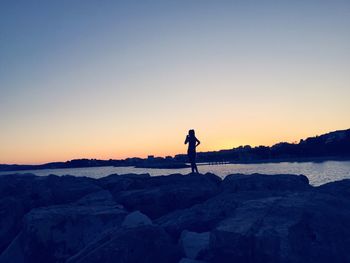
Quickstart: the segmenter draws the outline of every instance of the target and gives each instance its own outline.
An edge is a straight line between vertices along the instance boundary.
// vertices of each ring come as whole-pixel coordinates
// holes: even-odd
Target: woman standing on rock
[[[199,173],[198,170],[196,163],[196,148],[200,143],[200,142],[195,136],[195,132],[192,128],[191,130],[189,130],[188,134],[186,137],[185,144],[189,143],[188,144],[188,155],[189,161],[191,165],[192,173]]]

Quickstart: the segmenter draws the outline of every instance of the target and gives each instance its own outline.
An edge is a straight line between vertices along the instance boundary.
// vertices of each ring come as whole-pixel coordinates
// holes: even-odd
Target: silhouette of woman
[[[196,148],[200,143],[200,142],[195,136],[195,132],[192,128],[191,130],[189,130],[188,134],[184,143],[187,144],[188,142],[188,155],[189,161],[191,165],[192,173],[199,173],[198,170],[196,163]]]

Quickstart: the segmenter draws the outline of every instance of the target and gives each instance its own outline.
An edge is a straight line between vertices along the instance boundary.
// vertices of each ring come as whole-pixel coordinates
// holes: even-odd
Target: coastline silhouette
[[[192,129],[190,130],[189,130],[188,134],[186,137],[184,144],[187,144],[188,142],[188,151],[187,153],[189,161],[191,165],[192,174],[193,173],[199,173],[198,170],[196,163],[196,148],[200,143],[200,141],[196,138],[195,133],[196,132]]]

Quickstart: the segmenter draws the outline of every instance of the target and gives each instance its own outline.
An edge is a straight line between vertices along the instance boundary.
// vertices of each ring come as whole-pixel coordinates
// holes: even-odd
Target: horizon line
[[[145,159],[149,156],[159,157],[164,158],[168,156],[170,156],[173,158],[177,155],[187,154],[185,153],[176,153],[178,154],[168,155],[159,155],[157,156],[153,154],[148,154],[144,157],[135,156],[131,157],[119,158],[120,159],[112,158],[107,159],[89,158],[79,157],[68,160],[54,161],[45,162],[37,163],[29,163],[25,164],[15,163],[0,163],[0,165],[29,165],[27,166],[34,165],[43,165],[53,163],[63,163],[68,162],[74,160],[84,160],[82,159],[91,160],[99,160],[103,161],[114,160],[123,160],[135,158]],[[345,131],[350,130],[350,128],[346,129],[344,129],[331,131],[318,135],[310,136],[303,139],[303,138],[299,139],[299,142],[295,141],[292,142],[282,141],[269,145],[270,146],[264,145],[257,145],[259,144],[253,145],[248,144],[242,145],[240,145],[236,147],[221,149],[202,151],[200,151],[197,153],[216,152],[227,150],[232,150],[241,147],[249,146],[253,148],[258,147],[271,147],[278,144],[283,143],[298,144],[302,140],[309,138],[318,137],[318,136],[327,135],[327,134],[341,131]]]

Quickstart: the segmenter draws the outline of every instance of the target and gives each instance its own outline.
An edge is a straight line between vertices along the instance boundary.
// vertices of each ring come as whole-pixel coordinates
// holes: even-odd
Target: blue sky
[[[203,143],[201,150],[231,148],[242,144],[269,145],[279,141],[290,141],[332,130],[349,128],[350,38],[350,2],[346,1],[0,1],[0,117],[2,124],[0,135],[0,163],[34,163],[84,157],[93,158],[121,158],[129,156],[166,155],[184,151],[183,138],[188,129],[195,128]]]

